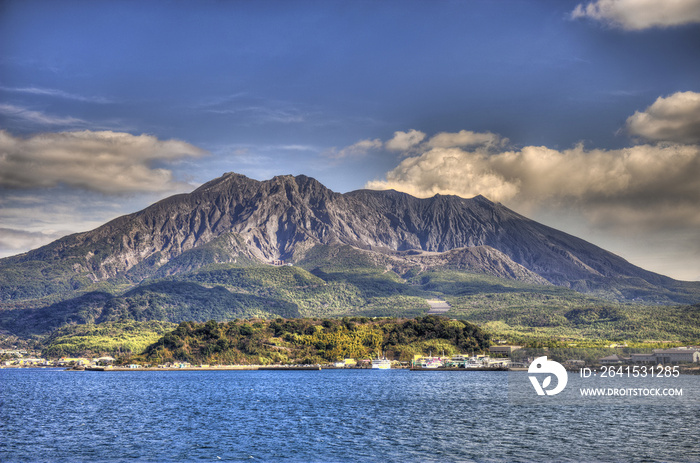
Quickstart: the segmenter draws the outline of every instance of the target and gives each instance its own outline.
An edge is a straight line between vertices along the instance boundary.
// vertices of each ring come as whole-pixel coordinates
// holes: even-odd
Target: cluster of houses
[[[57,360],[48,360],[43,358],[23,357],[3,361],[1,365],[10,367],[14,366],[27,367],[31,366],[38,367],[57,367],[80,366],[84,367],[97,366],[108,366],[113,364],[115,359],[106,355],[105,357],[95,358],[77,358],[63,357]]]
[[[624,356],[616,354],[598,359],[601,364],[655,364],[696,363],[700,363],[700,347],[679,347],[668,349],[654,349],[652,353],[634,354],[628,356]]]
[[[490,354],[496,356],[484,355],[458,355],[450,357],[415,356],[410,366],[424,368],[512,368],[525,367],[531,359],[527,359],[522,363],[513,362],[510,358],[514,351],[521,349],[521,346],[507,345],[490,346]],[[633,364],[667,364],[700,363],[700,347],[678,347],[667,349],[655,349],[650,353],[629,354],[629,356],[617,354],[597,359],[601,365]],[[2,361],[0,367],[105,367],[110,368],[115,362],[114,358],[107,356],[96,358],[77,358],[65,357],[55,360],[24,356],[20,353],[6,351],[5,355],[14,354],[14,358]],[[359,368],[368,367],[371,363],[371,359],[359,360],[348,358],[334,364],[335,368]],[[193,368],[188,362],[178,362],[158,365],[159,368]],[[567,360],[564,365],[572,368],[586,365],[583,360]],[[408,363],[403,361],[401,365],[396,362],[396,367],[409,367]],[[123,366],[129,368],[142,368],[141,364]],[[198,365],[198,367],[209,367],[209,365]]]
[[[455,355],[450,357],[436,356],[415,355],[411,362],[400,362],[396,361],[392,362],[395,367],[434,368],[476,368],[480,369],[489,368],[497,369],[515,367],[522,367],[522,364],[514,362],[510,359],[511,354],[515,351],[522,348],[522,346],[512,345],[498,345],[489,347],[489,355],[480,354],[478,355]],[[351,358],[347,358],[334,364],[335,368],[361,368],[369,366],[373,362],[369,359],[357,360]]]
[[[492,358],[488,355],[476,355],[472,356],[460,355],[449,357],[439,357],[416,355],[410,363],[406,362],[392,361],[392,368],[405,368],[409,367],[430,368],[505,368],[511,366],[511,360],[508,358]],[[369,368],[372,364],[372,360],[368,359],[357,360],[352,358],[345,358],[345,359],[334,363],[332,366],[336,368]]]
[[[457,355],[449,358],[431,357],[421,357],[414,359],[413,366],[424,368],[476,368],[480,369],[485,368],[507,368],[513,366],[513,362],[508,358],[493,358],[488,355],[475,355],[471,356]]]
[[[0,363],[0,367],[74,367],[79,368],[104,367],[109,370],[114,366],[115,358],[107,356],[96,358],[76,357],[62,357],[56,360],[48,360],[43,358],[27,357],[19,357],[4,361]],[[168,363],[156,366],[159,368],[191,368],[194,366],[187,362],[176,362],[174,363]],[[139,364],[127,364],[119,367],[124,368],[137,369],[145,367]],[[198,365],[198,367],[209,367],[209,365]]]

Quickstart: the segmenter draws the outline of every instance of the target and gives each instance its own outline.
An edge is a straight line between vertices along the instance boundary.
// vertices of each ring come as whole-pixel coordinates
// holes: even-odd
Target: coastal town
[[[299,369],[397,369],[426,370],[525,370],[534,357],[513,354],[519,351],[525,353],[527,349],[517,345],[497,345],[489,347],[489,353],[472,355],[464,354],[450,356],[416,355],[411,362],[384,359],[361,359],[347,358],[331,363],[309,365],[305,364],[228,365],[192,364],[188,362],[167,362],[159,364],[128,363],[110,356],[92,357],[63,357],[56,359],[46,359],[26,350],[0,350],[0,368],[61,368],[75,370],[111,371],[130,370],[224,370]],[[574,370],[585,366],[608,365],[683,365],[685,371],[700,373],[700,346],[685,346],[666,349],[653,349],[651,353],[615,354],[599,358],[594,362],[577,359],[567,359],[562,362],[567,369]]]

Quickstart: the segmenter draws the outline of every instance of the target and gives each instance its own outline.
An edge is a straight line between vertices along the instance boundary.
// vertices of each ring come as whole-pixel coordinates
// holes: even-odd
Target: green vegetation
[[[102,322],[99,318],[105,305],[111,301],[112,295],[108,293],[98,292],[91,292],[69,300],[59,302],[35,309],[17,309],[0,311],[0,327],[18,336],[27,338],[38,335],[46,335],[51,331],[62,326],[77,324],[93,324]]]
[[[42,340],[61,327],[113,323],[160,321],[169,323],[219,321],[254,318],[267,319],[305,317],[339,318],[344,317],[385,317],[410,318],[425,315],[429,308],[425,299],[442,298],[452,305],[447,317],[475,323],[496,337],[527,345],[565,345],[572,343],[591,345],[613,341],[697,343],[700,338],[700,306],[662,306],[646,304],[614,302],[553,285],[543,286],[451,269],[422,270],[416,267],[393,271],[387,256],[376,253],[370,254],[348,246],[316,246],[296,266],[255,265],[242,257],[235,263],[214,263],[199,268],[199,263],[209,261],[227,243],[218,242],[207,248],[193,250],[179,261],[178,269],[195,268],[173,276],[147,280],[136,286],[125,278],[83,285],[69,300],[40,299],[7,302],[0,312],[0,333],[50,343]],[[450,347],[434,343],[419,346],[437,352]],[[27,279],[38,269],[29,265]],[[235,246],[237,237],[233,236],[230,243]],[[113,349],[107,342],[103,350]]]
[[[93,284],[90,274],[90,269],[97,268],[102,261],[113,254],[114,246],[108,242],[92,243],[80,243],[78,235],[69,235],[48,245],[26,253],[0,260],[0,301],[5,302],[43,300],[54,302],[75,296],[78,291],[84,290]],[[110,266],[105,266],[105,270],[110,271]]]
[[[184,322],[147,348],[141,356],[137,356],[132,360],[150,363],[185,361],[198,364],[315,364],[341,360],[345,358],[365,359],[378,357],[383,351],[390,358],[407,361],[412,359],[414,354],[427,353],[430,349],[435,353],[444,351],[445,355],[469,351],[481,351],[488,348],[489,336],[476,326],[469,323],[433,316],[427,316],[414,319],[370,319],[363,317],[354,317],[339,319],[287,319],[238,321],[219,323],[212,320],[202,324]]]
[[[54,301],[59,299],[64,295],[68,295],[93,283],[86,275],[77,274],[72,270],[72,266],[75,262],[67,261],[60,264],[35,260],[20,262],[16,265],[9,265],[6,261],[0,269],[0,301],[9,301],[31,299],[38,299],[48,297]]]
[[[505,337],[513,341],[526,343],[533,340],[560,339],[572,341],[593,340],[650,342],[655,341],[664,341],[692,343],[700,339],[700,305],[664,307],[638,304],[619,304],[603,301],[588,300],[574,301],[552,297],[532,295],[512,295],[487,294],[470,298],[446,298],[454,305],[447,315],[474,322],[496,336]]]
[[[53,332],[44,342],[45,347],[42,352],[43,356],[50,358],[65,356],[99,356],[108,355],[116,357],[143,352],[147,347],[155,342],[166,333],[174,329],[176,325],[166,322],[152,321],[146,322],[124,321],[122,322],[109,322],[96,325],[92,324],[72,325],[63,327]]]
[[[106,320],[128,319],[145,320],[159,320],[178,322],[186,320],[203,321],[211,319],[228,320],[243,317],[259,317],[268,318],[276,316],[294,317],[299,315],[297,308],[287,302],[261,296],[231,292],[227,288],[217,285],[210,287],[191,282],[181,282],[165,280],[142,285],[109,302],[102,315]]]
[[[235,266],[228,264],[215,264],[198,271],[182,276],[181,279],[201,283],[232,285],[242,291],[254,291],[260,288],[265,287],[271,290],[275,288],[297,288],[316,287],[326,285],[325,281],[300,268],[287,266],[277,267],[268,266],[246,267]]]
[[[485,275],[472,274],[449,270],[422,272],[409,281],[427,291],[442,294],[451,306],[447,316],[476,323],[495,336],[526,344],[561,340],[568,341],[634,341],[639,342],[654,341],[693,342],[700,339],[700,305],[688,306],[663,306],[634,303],[620,303],[600,299],[561,287],[532,285]]]

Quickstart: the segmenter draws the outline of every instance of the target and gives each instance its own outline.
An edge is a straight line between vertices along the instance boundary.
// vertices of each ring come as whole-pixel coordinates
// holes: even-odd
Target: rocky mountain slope
[[[154,204],[139,212],[118,218],[92,231],[69,236],[30,252],[0,260],[0,302],[7,304],[51,298],[106,281],[134,285],[145,279],[180,274],[214,263],[234,263],[238,265],[256,265],[274,262],[301,263],[319,246],[333,247],[348,245],[369,254],[397,273],[435,268],[451,268],[540,284],[553,284],[622,300],[639,299],[656,302],[696,303],[700,292],[700,284],[681,282],[636,267],[617,256],[583,240],[533,221],[481,196],[470,199],[439,195],[426,199],[419,199],[400,192],[360,190],[344,194],[335,193],[314,179],[304,176],[281,176],[265,181],[258,181],[230,172],[206,184],[189,194],[177,195]]]

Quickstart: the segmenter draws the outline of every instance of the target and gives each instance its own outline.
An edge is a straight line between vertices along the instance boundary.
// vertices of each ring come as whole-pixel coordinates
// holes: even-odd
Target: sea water
[[[428,462],[477,461],[700,461],[698,376],[681,376],[675,384],[687,391],[684,400],[660,406],[632,402],[594,406],[550,406],[515,404],[508,400],[507,372],[413,372],[405,370],[235,371],[176,371],[84,372],[42,369],[0,369],[0,461],[59,462],[275,461],[288,462]]]

